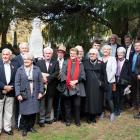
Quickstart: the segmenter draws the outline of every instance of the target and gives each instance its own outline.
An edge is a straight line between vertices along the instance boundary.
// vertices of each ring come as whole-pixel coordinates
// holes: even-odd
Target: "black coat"
[[[23,64],[23,59],[20,53],[19,55],[15,56],[12,60],[12,61],[17,67],[18,68],[22,66]]]
[[[46,96],[47,96],[51,97],[55,95],[56,92],[57,80],[58,82],[57,78],[59,73],[59,66],[58,61],[51,59],[50,64],[48,70],[47,72],[47,70],[45,60],[41,59],[43,60],[37,60],[39,61],[35,64],[40,68],[41,72],[50,74],[47,79],[48,79],[48,83]]]
[[[4,96],[1,92],[2,92],[3,89],[4,91],[4,86],[6,86],[7,85],[6,79],[5,74],[6,74],[4,70],[4,65],[3,61],[0,61],[0,75],[1,73],[0,80],[0,96],[1,100]],[[6,96],[10,97],[14,97],[15,95],[14,87],[15,77],[16,72],[17,68],[15,67],[13,63],[10,63],[11,69],[11,79],[9,84],[8,84],[9,85],[13,86],[13,90],[6,94]]]
[[[128,86],[126,85],[131,84],[131,73],[130,62],[127,60],[126,59],[122,67],[119,79],[118,83],[121,85],[125,85]],[[117,79],[116,80],[117,82]]]
[[[92,114],[97,114],[102,112],[103,102],[103,86],[106,80],[105,79],[106,75],[105,72],[104,63],[98,60],[97,60],[95,64],[93,64],[89,61],[91,60],[86,60],[85,62],[84,60],[84,65],[86,76],[85,88],[86,90],[86,112]]]

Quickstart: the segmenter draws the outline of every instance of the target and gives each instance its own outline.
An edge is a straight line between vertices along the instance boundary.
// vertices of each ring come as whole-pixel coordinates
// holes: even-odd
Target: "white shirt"
[[[132,45],[131,43],[128,47],[126,55],[126,59],[129,60],[130,53]]]
[[[112,45],[111,43],[110,47],[111,45],[111,56],[116,57],[117,44]]]
[[[5,75],[7,84],[9,84],[11,79],[11,68],[9,63],[5,63],[4,65]]]
[[[50,61],[45,61],[47,70],[48,71],[50,63]]]

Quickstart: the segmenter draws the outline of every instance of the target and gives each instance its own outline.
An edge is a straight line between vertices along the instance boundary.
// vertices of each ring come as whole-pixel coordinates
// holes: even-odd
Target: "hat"
[[[66,52],[66,48],[63,44],[59,44],[61,45],[58,45],[58,51],[61,51]]]

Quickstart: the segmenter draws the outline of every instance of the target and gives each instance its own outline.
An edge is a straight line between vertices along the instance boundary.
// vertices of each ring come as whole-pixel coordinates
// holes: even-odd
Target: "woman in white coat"
[[[111,115],[110,116],[110,121],[114,121],[115,117],[114,110],[113,95],[112,87],[113,85],[116,81],[115,82],[115,77],[117,66],[116,58],[111,56],[110,57],[111,50],[111,46],[109,45],[104,45],[102,49],[103,55],[102,61],[105,63],[106,67],[107,84],[105,95],[105,100],[107,101],[108,107],[109,105]]]

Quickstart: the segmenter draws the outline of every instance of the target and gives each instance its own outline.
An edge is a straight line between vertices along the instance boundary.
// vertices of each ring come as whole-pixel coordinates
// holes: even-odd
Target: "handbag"
[[[62,93],[66,90],[66,86],[65,82],[61,82],[59,83],[58,83],[57,87],[56,87],[58,91]]]
[[[116,83],[113,83],[112,86],[112,91],[115,92],[116,90]]]

